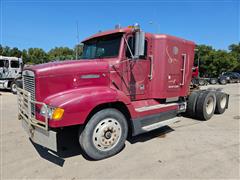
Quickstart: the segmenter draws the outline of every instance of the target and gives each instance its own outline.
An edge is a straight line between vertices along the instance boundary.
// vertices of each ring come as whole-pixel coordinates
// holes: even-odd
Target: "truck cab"
[[[0,89],[11,89],[13,93],[16,93],[17,90],[16,87],[15,79],[22,76],[21,75],[22,71],[23,63],[21,58],[13,57],[0,56]]]
[[[128,135],[138,135],[172,123],[176,121],[179,115],[187,110],[187,102],[190,92],[189,86],[191,79],[195,44],[191,41],[168,35],[146,33],[142,31],[138,25],[123,28],[119,28],[112,30],[98,33],[82,41],[84,45],[81,59],[73,61],[53,62],[34,66],[24,69],[23,74],[23,89],[18,88],[19,119],[22,120],[23,126],[33,141],[52,150],[57,151],[57,134],[60,129],[69,126],[80,126],[79,139],[79,143],[84,152],[93,159],[102,159],[113,155],[121,150]],[[216,105],[216,97],[210,95],[212,107],[210,107],[209,114],[200,113],[204,119],[208,119],[212,116]]]

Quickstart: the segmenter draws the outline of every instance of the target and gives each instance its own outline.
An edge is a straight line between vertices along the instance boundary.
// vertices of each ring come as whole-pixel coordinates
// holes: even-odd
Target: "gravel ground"
[[[21,122],[17,120],[17,109],[16,96],[8,92],[0,92],[0,124],[1,164],[0,179],[69,179],[92,178],[98,178],[103,179],[110,178],[127,179],[125,178],[144,179],[197,179],[201,178],[208,179],[216,179],[220,178],[227,179],[240,179],[240,155],[239,151],[240,139],[239,129],[240,115],[239,111],[240,107],[240,84],[230,84],[223,86],[212,86],[215,87],[220,87],[230,94],[230,100],[229,109],[222,115],[216,115],[210,120],[205,122],[181,117],[177,123],[130,139],[126,143],[125,148],[119,153],[113,157],[99,161],[91,161],[85,158],[82,155],[75,137],[75,128],[70,128],[65,130],[64,139],[61,146],[61,150],[56,154],[49,152],[45,149],[32,143],[28,138],[21,126]]]

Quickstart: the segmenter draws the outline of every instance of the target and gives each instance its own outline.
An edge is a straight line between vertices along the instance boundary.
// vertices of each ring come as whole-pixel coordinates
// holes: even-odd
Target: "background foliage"
[[[47,52],[40,48],[32,48],[20,50],[17,48],[16,47],[12,48],[5,46],[0,45],[0,55],[5,56],[22,57],[23,60],[25,64],[37,64],[44,63],[52,61],[71,60],[76,59],[76,51],[78,55],[77,59],[79,59],[82,53],[83,47],[82,43],[78,45],[76,45],[73,49],[66,47],[56,47]]]
[[[215,50],[212,46],[202,45],[197,45],[195,55],[195,65],[197,65],[199,59],[199,64],[200,76],[209,77],[216,77],[223,72],[230,71],[240,71],[240,43],[236,44],[231,44],[228,51],[222,50]],[[32,48],[20,50],[15,47],[11,48],[7,46],[0,45],[0,55],[7,56],[22,57],[25,64],[37,64],[49,62],[51,61],[72,59],[79,59],[82,53],[83,45],[79,44],[73,48],[63,47],[56,47],[47,52],[40,48]],[[78,57],[76,57],[76,52],[78,53]]]
[[[230,71],[240,71],[240,43],[236,44],[231,44],[229,47],[229,51],[221,50],[217,50],[210,46],[202,45],[198,45],[196,48],[198,51],[195,52],[195,64],[196,66],[199,58],[199,66],[200,76],[211,77],[216,77],[223,72]]]

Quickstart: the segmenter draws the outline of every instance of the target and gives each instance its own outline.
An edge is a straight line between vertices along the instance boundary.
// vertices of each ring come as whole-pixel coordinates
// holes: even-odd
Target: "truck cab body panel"
[[[83,41],[83,43],[95,42],[97,38],[102,38],[103,42],[110,36],[121,36],[118,55],[110,58],[105,58],[87,59],[75,61],[54,62],[30,67],[25,70],[32,71],[35,75],[34,79],[35,83],[34,90],[35,100],[46,103],[47,105],[64,108],[65,112],[63,118],[58,121],[49,120],[49,127],[61,127],[80,124],[84,124],[87,120],[88,116],[93,109],[101,104],[121,102],[126,106],[133,121],[142,117],[149,116],[167,111],[178,110],[179,106],[177,104],[168,106],[164,106],[164,99],[187,96],[192,70],[194,47],[194,43],[190,41],[167,35],[154,35],[149,33],[145,33],[145,52],[144,57],[132,58],[127,55],[129,39],[134,36],[133,30],[130,28],[123,29],[99,33]],[[36,118],[41,120],[40,109],[42,107],[36,106]],[[100,51],[104,53],[104,49]]]

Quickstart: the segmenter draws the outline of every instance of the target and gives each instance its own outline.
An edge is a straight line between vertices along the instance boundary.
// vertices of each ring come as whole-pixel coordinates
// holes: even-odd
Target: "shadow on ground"
[[[10,93],[11,94],[12,93],[11,90],[5,89],[1,89],[0,91],[0,95],[2,93]]]
[[[31,141],[36,150],[42,158],[43,158],[59,166],[63,167],[66,158],[72,157],[74,156],[81,155],[86,159],[90,161],[92,161],[92,159],[91,159],[85,155],[85,154],[81,149],[79,145],[78,138],[78,128],[76,127],[68,127],[70,128],[66,128],[59,133],[58,140],[58,152],[54,152],[39,145],[38,145]],[[167,133],[174,131],[173,129],[168,126],[164,126],[166,127],[163,127],[147,133],[133,137],[129,137],[128,140],[131,144],[133,144],[150,140],[157,137],[161,138],[165,137]]]

